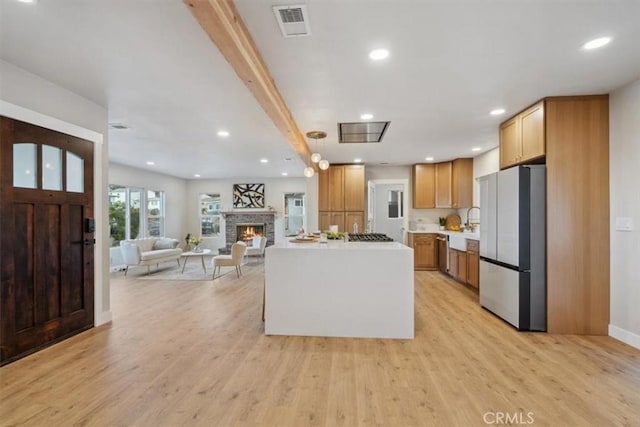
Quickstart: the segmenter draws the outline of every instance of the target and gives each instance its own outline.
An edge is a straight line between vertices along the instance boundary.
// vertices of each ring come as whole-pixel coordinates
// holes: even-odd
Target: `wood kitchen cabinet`
[[[449,273],[452,277],[461,282],[466,284],[468,281],[468,257],[467,252],[449,248]]]
[[[448,262],[447,239],[447,235],[440,234],[436,237],[438,249],[437,251],[438,257],[438,270],[443,273],[448,273]]]
[[[472,206],[473,192],[473,158],[460,158],[453,161],[434,164],[415,164],[412,170],[413,192],[413,208],[466,208]]]
[[[451,191],[452,183],[452,162],[444,162],[436,164],[436,181],[435,185],[436,189],[436,208],[450,208],[452,205],[452,195]]]
[[[318,202],[319,210],[319,228],[323,231],[328,230],[329,225],[337,225],[340,232],[353,232],[353,223],[357,223],[359,232],[365,232],[365,170],[363,165],[332,165],[327,170],[319,172],[319,198]]]
[[[545,120],[544,109],[545,101],[542,100],[518,114],[514,117],[502,123],[500,127],[500,168],[503,169],[519,164],[530,163],[541,159],[546,155],[545,142]]]
[[[473,205],[473,158],[460,158],[454,160],[452,163],[452,179],[451,192],[452,208],[467,208]]]
[[[448,251],[449,261],[449,268],[448,273],[455,278],[457,278],[458,274],[458,251],[450,248]]]
[[[467,239],[467,272],[466,283],[475,288],[479,288],[479,241],[475,240]]]
[[[363,165],[344,165],[344,210],[348,212],[351,211],[365,211],[365,171]]]
[[[409,246],[413,248],[414,252],[414,270],[436,270],[438,267],[437,244],[436,237],[437,239],[437,234],[427,233],[409,233]]]
[[[435,183],[435,178],[436,168],[435,164],[415,164],[412,169],[413,193],[413,208],[435,208],[435,200],[436,196]]]

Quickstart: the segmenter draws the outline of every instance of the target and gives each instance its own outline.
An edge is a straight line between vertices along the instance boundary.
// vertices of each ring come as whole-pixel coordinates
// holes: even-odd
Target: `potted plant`
[[[444,217],[439,217],[439,225],[440,230],[445,230],[446,224],[446,218]]]
[[[201,242],[201,238],[199,237],[191,237],[189,241],[189,243],[193,245],[195,247],[191,250],[194,252],[198,252],[202,249],[199,248],[199,246]]]

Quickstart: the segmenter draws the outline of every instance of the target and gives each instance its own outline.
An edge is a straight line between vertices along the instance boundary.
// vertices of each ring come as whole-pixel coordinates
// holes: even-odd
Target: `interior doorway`
[[[4,364],[93,326],[94,320],[94,248],[95,225],[93,217],[93,143],[85,140],[5,117],[0,117],[0,247],[2,255],[2,277],[0,283],[2,299],[0,303],[0,364]]]
[[[407,228],[408,196],[407,192],[408,184],[408,180],[404,179],[382,179],[368,181],[368,218],[367,227],[369,232],[382,233],[387,235],[396,241],[401,243],[405,243],[405,231]]]

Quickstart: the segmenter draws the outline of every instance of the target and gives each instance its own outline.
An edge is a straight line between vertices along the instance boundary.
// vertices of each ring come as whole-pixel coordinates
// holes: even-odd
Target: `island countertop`
[[[315,250],[351,250],[355,249],[362,250],[412,250],[408,247],[398,242],[345,242],[341,240],[330,240],[326,243],[312,242],[296,243],[289,240],[270,246],[267,250],[271,248],[278,249],[292,249]]]

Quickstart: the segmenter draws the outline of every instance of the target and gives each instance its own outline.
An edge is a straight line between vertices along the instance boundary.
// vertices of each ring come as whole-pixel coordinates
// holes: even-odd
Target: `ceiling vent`
[[[124,130],[128,129],[128,126],[124,125],[126,124],[118,123],[109,123],[109,128],[117,130]]]
[[[306,5],[287,5],[285,6],[274,6],[273,9],[279,26],[284,37],[292,37],[309,36],[311,33]]]
[[[389,120],[384,122],[366,122],[344,123],[338,123],[339,143],[380,143],[391,122]]]

